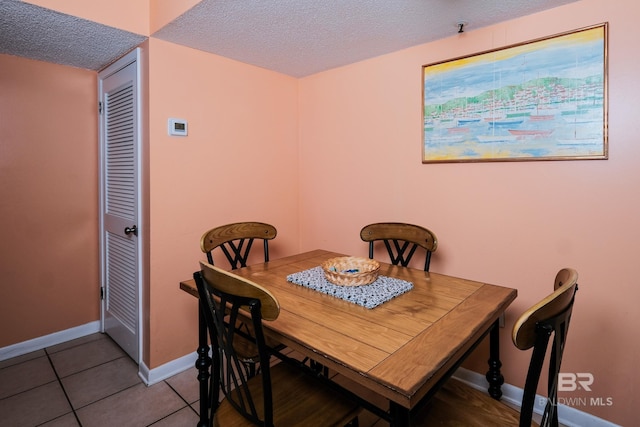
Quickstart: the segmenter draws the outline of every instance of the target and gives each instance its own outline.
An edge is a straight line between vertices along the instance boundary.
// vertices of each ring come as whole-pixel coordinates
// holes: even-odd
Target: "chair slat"
[[[207,259],[210,264],[214,263],[212,251],[219,247],[228,261],[232,269],[235,269],[247,266],[247,262],[255,239],[259,239],[263,240],[264,255],[264,261],[269,262],[269,250],[268,241],[274,239],[277,234],[276,228],[272,225],[260,222],[240,222],[223,225],[209,230],[202,235],[200,243],[201,249],[207,255]]]
[[[407,267],[411,261],[418,247],[422,248],[426,251],[424,271],[429,271],[431,258],[431,254],[437,249],[437,238],[433,232],[423,227],[411,224],[387,222],[370,224],[362,228],[360,235],[362,240],[369,243],[369,258],[373,259],[375,242],[382,241],[392,264]]]

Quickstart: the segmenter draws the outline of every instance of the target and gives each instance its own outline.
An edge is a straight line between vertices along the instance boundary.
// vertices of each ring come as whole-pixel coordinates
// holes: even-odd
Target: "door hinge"
[[[104,287],[101,287],[100,290],[100,299],[103,300],[105,299],[105,296]]]
[[[99,115],[101,115],[103,110],[103,105],[101,101],[99,101],[98,104],[98,109]]]

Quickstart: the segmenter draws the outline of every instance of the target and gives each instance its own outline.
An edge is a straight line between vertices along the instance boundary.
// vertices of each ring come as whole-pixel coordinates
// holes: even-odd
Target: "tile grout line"
[[[173,387],[172,387],[170,383],[165,380],[163,382],[174,392],[175,392],[182,401],[197,415],[197,412],[185,398]],[[180,411],[182,409],[181,407]]]
[[[49,381],[41,384],[34,385],[30,388],[25,389],[17,392],[12,391],[13,394],[9,394],[3,397],[0,397],[0,401],[14,397],[26,393],[43,386],[48,385],[52,383],[57,382],[57,379],[53,379]],[[27,360],[8,366],[0,368],[0,372],[5,369],[17,366],[21,364],[29,362],[36,359]],[[39,357],[44,357],[43,355]]]
[[[79,426],[82,427],[82,425],[72,404],[65,388],[59,376],[52,360],[49,353],[45,347],[44,351],[47,358],[53,370],[57,380],[62,390],[74,416]]]
[[[191,410],[197,415],[198,415],[196,411],[185,399],[180,393],[165,380],[163,382],[185,403],[187,407]],[[171,416],[184,409],[184,407],[180,408],[172,413],[165,416],[160,419],[155,421],[147,426],[147,427],[151,427],[161,421]]]

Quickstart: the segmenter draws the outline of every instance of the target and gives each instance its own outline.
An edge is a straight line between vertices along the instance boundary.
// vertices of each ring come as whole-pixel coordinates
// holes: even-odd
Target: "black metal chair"
[[[269,262],[269,249],[268,242],[276,237],[277,231],[275,227],[269,224],[258,222],[238,222],[219,226],[208,231],[202,235],[200,243],[202,251],[206,254],[208,262],[213,265],[213,250],[219,248],[224,254],[230,265],[232,270],[242,267],[246,267],[253,243],[255,239],[259,239],[263,240],[264,255],[264,261]]]
[[[213,425],[221,427],[246,425],[273,426],[338,426],[356,422],[360,406],[348,396],[331,387],[327,383],[304,372],[304,366],[294,366],[284,361],[270,365],[271,355],[277,353],[282,359],[287,357],[266,346],[262,321],[274,321],[280,314],[279,302],[268,290],[255,283],[206,263],[200,262],[201,270],[194,273],[200,303],[206,319],[212,347],[212,383],[210,405],[213,415]],[[259,352],[261,371],[252,377],[238,356],[234,344],[239,337],[254,342]],[[236,326],[240,317],[248,318],[252,326],[253,335],[248,335]]]
[[[264,262],[269,262],[269,247],[268,242],[276,237],[277,231],[273,225],[260,222],[238,222],[219,226],[205,232],[201,237],[200,243],[201,249],[205,254],[209,263],[214,266],[213,252],[217,247],[224,254],[232,270],[246,266],[252,249],[254,240],[263,240],[263,252]],[[251,376],[255,374],[259,368],[257,347],[249,341],[238,339],[236,343],[238,354],[242,355],[241,359],[248,368]],[[244,329],[246,333],[251,333],[251,325],[241,322],[237,326]],[[269,341],[269,344],[274,346],[277,344]]]
[[[370,224],[361,229],[360,235],[362,240],[369,243],[369,258],[374,259],[374,243],[377,241],[383,241],[392,264],[407,267],[418,247],[422,248],[426,251],[425,260],[424,271],[429,271],[431,255],[437,248],[437,239],[434,233],[423,227],[411,224],[401,223],[388,222],[384,223],[376,223]]]
[[[513,327],[512,338],[516,347],[521,350],[533,349],[526,379],[520,412],[455,379],[449,380],[426,407],[416,418],[416,425],[453,426],[518,426],[522,427],[536,425],[532,420],[537,388],[550,340],[553,335],[548,371],[547,400],[540,425],[558,427],[557,404],[558,379],[577,287],[578,273],[572,269],[562,269],[556,276],[554,287],[555,291],[523,313]]]

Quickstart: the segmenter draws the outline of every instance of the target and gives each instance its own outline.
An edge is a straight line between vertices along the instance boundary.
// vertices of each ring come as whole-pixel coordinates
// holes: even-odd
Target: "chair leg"
[[[349,422],[345,427],[359,427],[359,419],[357,415],[356,417]]]
[[[325,366],[320,363],[313,360],[309,360],[310,366],[315,372],[324,376],[328,378],[329,376],[329,372],[328,367]]]

